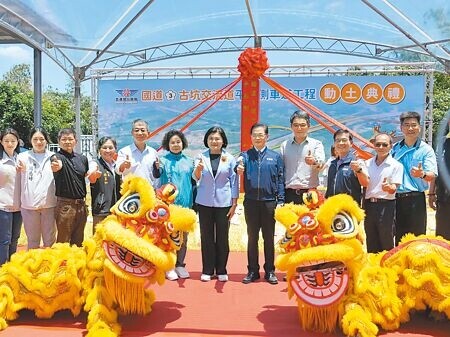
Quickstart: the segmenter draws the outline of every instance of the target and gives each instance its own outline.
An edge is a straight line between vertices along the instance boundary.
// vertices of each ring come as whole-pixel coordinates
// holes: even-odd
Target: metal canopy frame
[[[303,35],[261,35],[257,37],[266,51],[284,51],[328,53],[348,55],[394,62],[400,62],[398,54],[399,50],[413,54],[424,56],[429,56],[424,52],[411,49],[407,47],[401,48],[390,45],[381,44],[373,42],[357,40],[343,39],[335,37],[318,37]],[[99,60],[93,64],[97,68],[101,67],[106,68],[126,68],[137,67],[141,65],[174,58],[214,53],[229,52],[237,52],[242,51],[252,46],[254,39],[254,35],[245,35],[243,36],[218,37],[177,42],[158,46],[154,46],[134,51],[130,54],[124,55],[117,55]]]
[[[450,72],[450,60],[442,58],[436,55],[427,48],[426,44],[422,43],[416,39],[410,34],[405,30],[403,29],[391,19],[386,15],[378,8],[372,4],[367,0],[360,0],[365,4],[384,19],[392,26],[395,28],[410,40],[418,47],[430,56],[443,65],[446,72]],[[381,0],[403,18],[413,25],[414,28],[418,30],[424,35],[426,35],[430,40],[431,38],[424,32],[411,20],[401,11],[387,0]],[[446,53],[447,56],[450,56],[450,52],[441,43],[437,42],[437,46]]]
[[[6,41],[9,43],[23,43],[44,53],[57,64],[73,79],[73,69],[75,65],[65,54],[60,48],[56,47],[49,36],[48,36],[37,27],[36,27],[25,18],[12,11],[11,9],[1,4],[0,5],[0,28]]]
[[[356,75],[367,74],[373,74],[384,75],[392,73],[402,74],[421,73],[432,73],[436,71],[434,62],[405,62],[396,64],[388,63],[325,64],[319,65],[315,64],[295,65],[279,65],[271,66],[266,72],[266,76],[298,76],[327,75],[331,76],[335,75],[352,74]],[[205,77],[213,78],[222,77],[235,78],[241,75],[236,66],[212,66],[206,67],[196,66],[194,67],[158,67],[124,68],[105,68],[91,69],[90,74],[91,81],[98,79],[114,79],[139,78],[143,79],[174,78],[184,78]]]
[[[450,40],[446,39],[434,41],[401,11],[387,0],[381,0],[422,34],[429,41],[421,42],[414,38],[368,0],[360,0],[366,5],[383,18],[392,26],[412,41],[413,45],[401,46],[388,45],[369,41],[302,35],[260,35],[256,26],[249,0],[245,0],[247,10],[252,29],[253,35],[210,38],[185,41],[156,46],[152,46],[136,51],[129,51],[123,52],[110,50],[114,44],[143,13],[148,10],[154,0],[148,0],[133,18],[132,17],[104,48],[98,49],[58,44],[31,23],[24,17],[17,14],[6,5],[0,4],[0,43],[16,43],[21,42],[44,53],[56,63],[73,79],[77,75],[81,75],[89,70],[92,66],[108,68],[115,68],[131,67],[170,58],[217,52],[239,51],[252,46],[261,46],[267,50],[288,51],[301,51],[333,53],[357,56],[385,61],[398,62],[398,51],[404,51],[430,57],[430,61],[434,60],[442,64],[445,72],[450,73],[450,51],[443,44]],[[64,53],[64,49],[76,49],[96,52],[95,57],[85,64],[77,65]],[[436,55],[427,48],[430,44],[438,46],[449,58],[443,58]],[[106,54],[115,54],[116,56],[105,58],[101,58]]]
[[[249,20],[251,24],[253,35],[211,38],[180,42],[158,46],[153,46],[137,51],[131,51],[121,52],[112,50],[115,43],[144,12],[148,10],[154,0],[149,0],[145,2],[135,16],[123,24],[118,34],[111,38],[103,49],[94,49],[60,43],[56,43],[38,27],[34,25],[25,17],[13,11],[17,3],[13,0],[4,0],[0,5],[0,43],[14,43],[21,42],[35,49],[35,68],[39,67],[34,73],[35,94],[41,102],[41,68],[40,52],[44,53],[51,59],[73,79],[75,91],[76,129],[80,133],[80,83],[90,77],[86,75],[93,66],[116,70],[126,67],[135,67],[145,64],[171,58],[222,52],[237,52],[249,47],[262,47],[267,50],[274,51],[299,51],[343,54],[392,62],[398,62],[398,52],[414,53],[422,60],[434,60],[441,65],[435,70],[450,73],[450,51],[443,45],[450,39],[434,40],[423,31],[408,17],[388,0],[380,0],[424,37],[426,41],[422,42],[415,38],[368,0],[361,0],[365,5],[377,14],[398,31],[414,43],[406,46],[396,46],[367,41],[302,35],[260,35],[253,16],[252,7],[249,0],[245,0]],[[64,53],[64,49],[72,49],[85,50],[89,53],[96,51],[95,56],[84,64],[77,65]],[[437,46],[447,57],[440,57],[427,48],[431,45]],[[40,124],[40,106],[35,100],[35,123]],[[57,34],[71,38],[67,33],[58,31]],[[110,28],[115,26],[120,22],[113,22]],[[115,55],[109,57],[105,55]]]

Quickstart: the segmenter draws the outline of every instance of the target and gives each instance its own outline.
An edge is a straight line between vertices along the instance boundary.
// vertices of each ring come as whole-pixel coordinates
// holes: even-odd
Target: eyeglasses
[[[374,146],[378,148],[385,147],[385,148],[389,146],[389,144],[387,143],[375,143]]]
[[[294,123],[293,122],[292,127],[297,128],[304,128],[308,127],[308,124],[304,123],[306,124],[301,123],[303,124],[298,123]]]

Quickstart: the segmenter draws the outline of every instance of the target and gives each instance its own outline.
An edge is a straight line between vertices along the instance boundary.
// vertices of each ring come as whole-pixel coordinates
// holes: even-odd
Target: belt
[[[413,197],[418,196],[424,195],[424,192],[412,191],[411,192],[399,193],[396,194],[396,197],[399,198]]]
[[[59,201],[62,201],[67,203],[78,204],[85,204],[85,200],[84,198],[78,199],[74,199],[62,197],[57,197],[58,202]]]
[[[394,199],[390,199],[374,198],[369,198],[365,199],[365,202],[378,203],[387,202],[391,202],[396,200]]]
[[[294,193],[298,195],[303,195],[301,194],[306,193],[310,190],[308,189],[297,189],[287,188],[286,191],[289,191]]]

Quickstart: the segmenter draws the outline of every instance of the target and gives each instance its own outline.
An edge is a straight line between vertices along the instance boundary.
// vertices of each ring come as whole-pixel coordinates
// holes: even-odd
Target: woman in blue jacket
[[[196,158],[193,177],[197,182],[197,190],[196,203],[198,208],[201,239],[202,263],[202,270],[201,281],[209,281],[216,274],[219,281],[224,282],[229,281],[226,268],[229,252],[229,222],[235,211],[239,194],[238,177],[234,170],[236,162],[233,156],[225,150],[228,143],[224,130],[220,127],[214,126],[207,131],[204,137],[204,144],[208,149]]]
[[[189,145],[183,133],[178,130],[170,130],[164,136],[162,142],[162,147],[168,152],[153,164],[153,176],[160,179],[159,181],[160,185],[171,183],[177,186],[178,194],[175,199],[174,204],[191,209],[193,205],[193,194],[192,173],[194,168],[192,159],[184,154],[183,151]],[[181,248],[177,252],[177,259],[175,269],[171,270],[166,273],[167,280],[176,280],[179,278],[190,278],[190,273],[186,270],[184,262],[187,250],[187,232],[183,232],[183,242]]]

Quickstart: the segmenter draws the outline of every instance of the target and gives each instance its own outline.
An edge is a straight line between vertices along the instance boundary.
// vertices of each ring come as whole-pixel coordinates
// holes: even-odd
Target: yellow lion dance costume
[[[8,326],[6,321],[15,319],[21,309],[31,309],[40,318],[51,318],[56,311],[68,309],[76,316],[82,308],[88,313],[87,336],[118,336],[121,328],[117,321],[118,314],[139,314],[144,315],[150,312],[155,296],[150,287],[155,283],[164,284],[165,272],[173,268],[176,261],[175,251],[182,245],[182,231],[191,231],[196,221],[196,214],[191,210],[171,204],[177,192],[173,185],[165,185],[158,192],[158,198],[148,182],[142,178],[134,177],[125,180],[121,188],[122,197],[111,210],[112,214],[97,226],[95,236],[85,240],[82,248],[65,244],[55,244],[52,248],[32,250],[13,254],[11,261],[3,265],[0,270],[0,329],[4,329]]]
[[[339,325],[347,336],[371,337],[378,335],[378,326],[386,330],[396,330],[400,324],[409,320],[410,310],[422,310],[428,307],[450,317],[450,243],[439,237],[421,235],[417,237],[409,234],[404,237],[399,246],[390,251],[377,254],[367,254],[364,247],[365,237],[362,223],[364,213],[349,195],[337,195],[326,200],[318,209],[313,211],[303,205],[288,204],[276,210],[275,218],[286,227],[286,235],[280,242],[280,252],[275,263],[277,268],[287,272],[288,290],[289,297],[296,296],[298,307],[300,323],[303,329],[320,332],[331,332]]]

